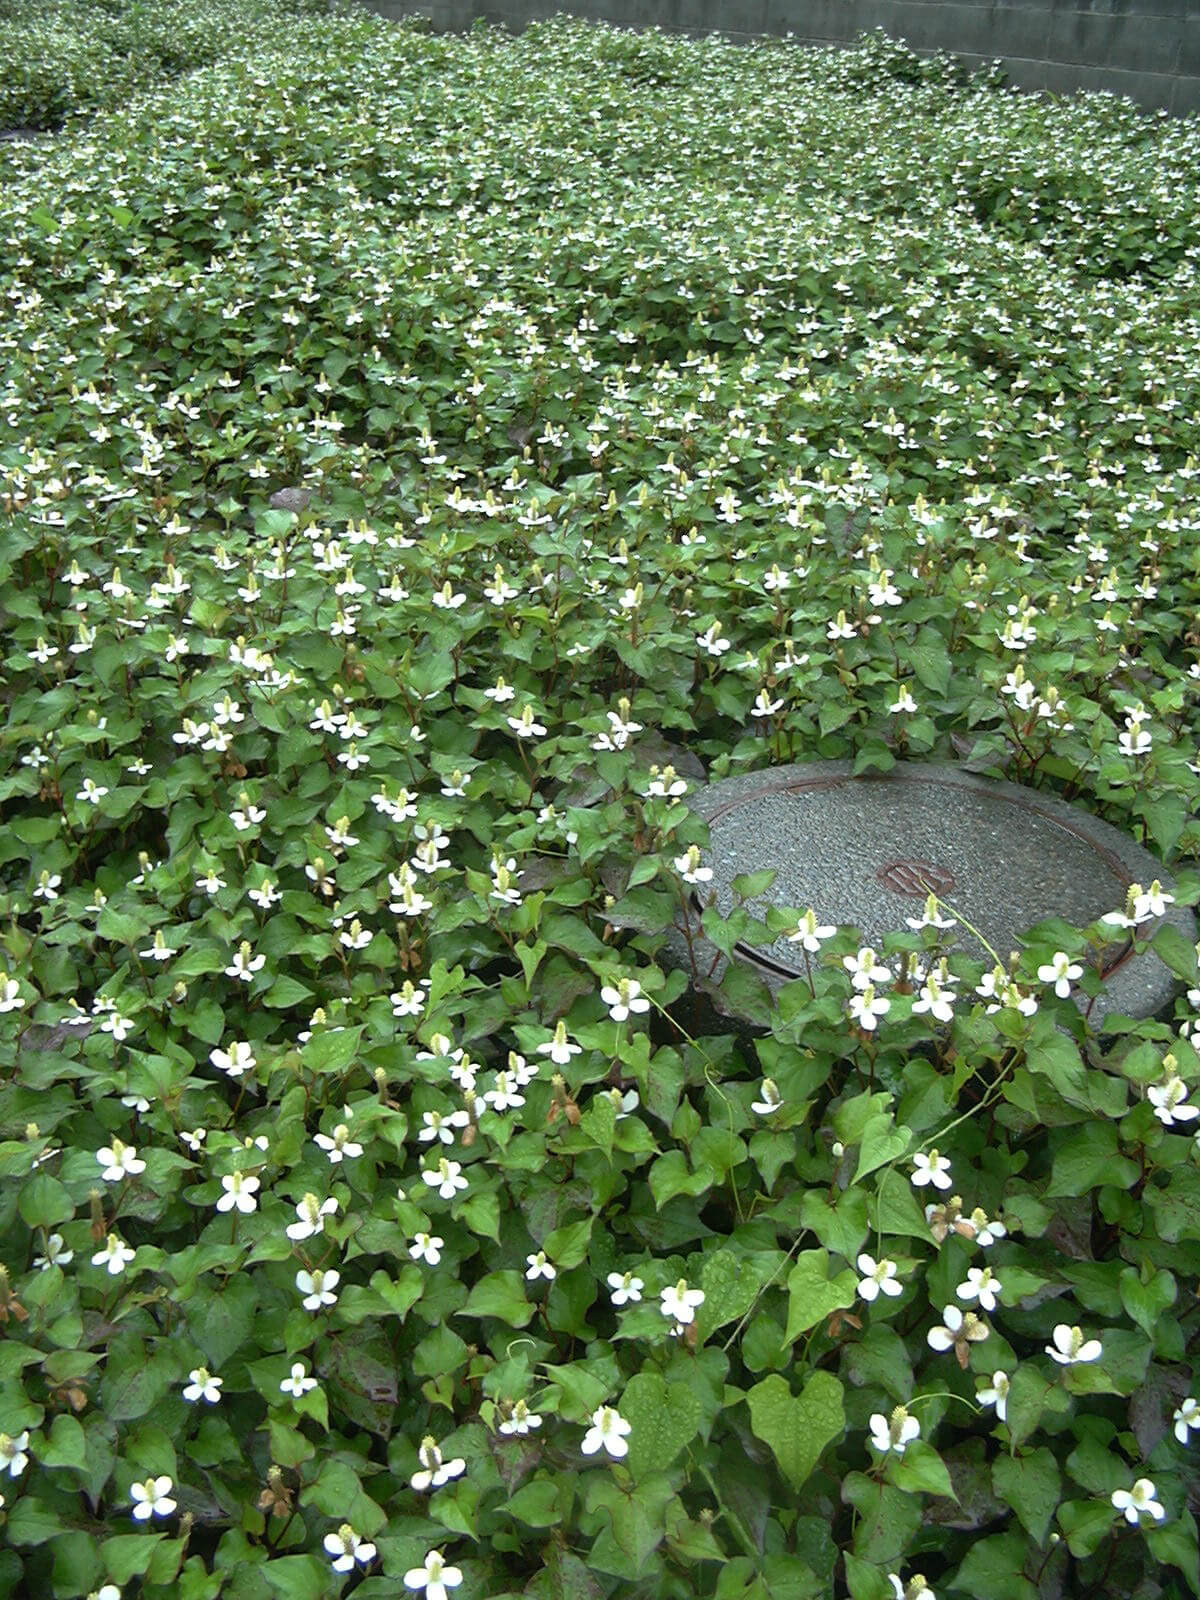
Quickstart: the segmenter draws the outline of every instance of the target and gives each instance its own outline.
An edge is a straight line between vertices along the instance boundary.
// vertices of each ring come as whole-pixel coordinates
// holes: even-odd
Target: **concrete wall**
[[[428,16],[439,30],[464,29],[479,17],[519,31],[530,22],[563,12],[628,27],[657,27],[689,34],[717,32],[732,38],[790,34],[807,43],[844,43],[879,27],[921,53],[951,51],[973,67],[1001,59],[1013,84],[1026,89],[1065,93],[1081,90],[1105,90],[1178,115],[1200,113],[1200,0],[939,0],[363,0],[370,10],[393,19],[415,14]]]

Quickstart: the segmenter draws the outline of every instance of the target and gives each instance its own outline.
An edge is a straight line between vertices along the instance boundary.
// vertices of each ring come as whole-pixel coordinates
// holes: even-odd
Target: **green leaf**
[[[925,626],[919,630],[916,641],[901,652],[901,660],[907,658],[921,684],[939,694],[944,694],[949,685],[951,669],[950,658],[944,638],[933,627]]]
[[[163,1533],[149,1534],[108,1534],[101,1543],[101,1554],[108,1577],[119,1586],[125,1585],[133,1578],[146,1572],[156,1549],[166,1537]]]
[[[22,1187],[18,1201],[18,1210],[23,1221],[31,1228],[40,1227],[51,1229],[72,1219],[75,1213],[75,1206],[65,1185],[48,1173],[39,1171],[34,1173]]]
[[[938,1452],[924,1441],[914,1440],[906,1449],[902,1456],[897,1456],[889,1462],[889,1477],[896,1487],[910,1493],[925,1493],[937,1495],[953,1500],[957,1499],[946,1466]]]
[[[826,1446],[845,1431],[842,1384],[830,1374],[818,1371],[813,1373],[799,1396],[793,1395],[787,1381],[779,1374],[772,1374],[754,1386],[747,1394],[753,1432],[770,1446],[782,1471],[792,1488],[799,1489],[810,1475]]]
[[[994,1493],[1011,1506],[1027,1531],[1039,1547],[1043,1546],[1061,1494],[1061,1478],[1056,1460],[1049,1449],[1042,1447],[1023,1455],[1013,1456],[1001,1455],[993,1462],[992,1479]]]
[[[753,1303],[767,1274],[763,1272],[743,1253],[739,1255],[730,1250],[721,1249],[705,1256],[700,1278],[700,1286],[706,1297],[696,1314],[700,1339],[705,1339],[718,1328],[743,1316]]]
[[[87,1454],[87,1437],[81,1424],[74,1416],[64,1413],[56,1417],[45,1443],[36,1453],[38,1459],[48,1468],[74,1468],[81,1472],[85,1470]]]
[[[1157,1323],[1167,1309],[1175,1302],[1177,1290],[1174,1277],[1164,1269],[1155,1270],[1145,1263],[1140,1273],[1132,1267],[1122,1269],[1119,1281],[1122,1303],[1129,1316],[1149,1335],[1153,1338]]]
[[[1026,1542],[1020,1534],[1010,1532],[975,1540],[954,1577],[953,1588],[959,1592],[992,1600],[1039,1600],[1038,1588],[1023,1573],[1027,1550]]]
[[[862,1131],[858,1159],[853,1180],[855,1184],[864,1176],[904,1156],[910,1147],[913,1137],[911,1129],[903,1125],[895,1126],[890,1114],[878,1114],[871,1117]]]
[[[788,1277],[789,1307],[785,1338],[789,1344],[836,1310],[849,1307],[855,1299],[858,1281],[854,1272],[846,1268],[830,1279],[830,1256],[824,1249],[801,1252]]]
[[[701,1424],[702,1411],[700,1398],[691,1386],[678,1382],[668,1382],[658,1373],[642,1372],[635,1375],[624,1388],[618,1410],[631,1425],[627,1463],[636,1480],[669,1467],[681,1450],[696,1436]]]
[[[1117,1130],[1111,1123],[1096,1121],[1087,1124],[1065,1140],[1055,1155],[1047,1197],[1085,1195],[1095,1188],[1111,1185],[1129,1188],[1142,1176],[1139,1164],[1119,1153]]]
[[[473,1287],[459,1315],[474,1317],[493,1317],[512,1327],[524,1327],[535,1313],[535,1307],[525,1297],[522,1277],[514,1270],[503,1270],[488,1274]]]

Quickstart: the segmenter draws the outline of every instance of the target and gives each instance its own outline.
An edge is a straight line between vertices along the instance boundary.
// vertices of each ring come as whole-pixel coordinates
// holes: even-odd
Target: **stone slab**
[[[774,867],[777,876],[766,896],[750,908],[762,916],[768,905],[815,911],[820,922],[859,928],[865,942],[878,947],[887,932],[905,931],[905,917],[919,915],[931,887],[1005,961],[1032,925],[1051,916],[1085,927],[1106,912],[1121,909],[1130,883],[1172,882],[1161,863],[1127,835],[1081,808],[1038,790],[973,775],[951,764],[899,764],[887,774],[854,776],[850,762],[821,762],[770,769],[709,785],[689,795],[688,805],[709,824],[710,845],[703,858],[714,870],[715,906],[726,915],[733,907],[732,880],[740,875]],[[1178,986],[1171,972],[1152,954],[1135,955],[1129,942],[1116,935],[1102,962],[1107,988],[1089,1011],[1093,1024],[1112,1012],[1139,1017],[1154,1016],[1170,1004]],[[801,953],[783,937],[774,944],[738,952],[773,991],[804,972]],[[1139,936],[1149,938],[1164,921],[1195,941],[1195,920],[1188,908],[1170,907],[1164,919],[1144,925]],[[946,939],[975,958],[991,961],[986,949],[961,923]],[[699,963],[719,977],[723,959],[702,939]],[[679,937],[670,952],[684,966],[687,948]]]

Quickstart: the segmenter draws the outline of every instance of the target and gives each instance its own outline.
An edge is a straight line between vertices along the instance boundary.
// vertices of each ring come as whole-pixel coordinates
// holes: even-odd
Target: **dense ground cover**
[[[1110,930],[1044,924],[991,972],[908,927],[870,960],[814,907],[773,914],[811,961],[773,1008],[736,966],[703,1012],[661,957],[669,927],[699,919],[704,831],[685,806],[700,761],[716,777],[795,758],[945,758],[1066,794],[1140,836],[1197,899],[1197,292],[1200,132],[1109,99],[1035,102],[877,42],[845,54],[674,41],[564,23],[455,40],[339,17],[291,23],[52,145],[0,148],[0,603],[5,627],[0,1122],[0,1441],[8,1592],[299,1600],[333,1593],[564,1597],[1176,1597],[1196,1593],[1197,1287],[1200,1269],[1195,950],[1156,927],[1157,885],[1117,908],[1183,980],[1174,1018],[1093,1030],[1067,995]],[[701,919],[715,944],[756,937],[753,880],[742,913]]]

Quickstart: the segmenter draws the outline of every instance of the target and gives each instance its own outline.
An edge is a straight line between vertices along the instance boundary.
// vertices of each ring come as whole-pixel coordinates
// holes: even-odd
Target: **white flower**
[[[906,926],[915,931],[928,927],[944,930],[954,926],[956,922],[955,917],[942,917],[936,895],[931,893],[927,896],[922,914],[917,918],[905,918]]]
[[[992,1376],[991,1385],[977,1391],[977,1398],[981,1404],[994,1406],[999,1421],[1006,1421],[1007,1398],[1011,1385],[1008,1375],[1002,1371],[995,1371]]]
[[[637,1303],[642,1299],[643,1280],[631,1272],[621,1273],[614,1272],[608,1273],[606,1281],[611,1293],[613,1304],[619,1307],[627,1303]]]
[[[1122,1512],[1128,1523],[1137,1526],[1142,1516],[1148,1516],[1158,1523],[1165,1519],[1165,1508],[1156,1499],[1156,1489],[1154,1483],[1145,1477],[1136,1480],[1131,1491],[1119,1490],[1112,1491],[1111,1500],[1113,1507]]]
[[[253,1070],[257,1064],[252,1047],[248,1042],[237,1041],[230,1044],[228,1051],[215,1047],[210,1053],[209,1061],[219,1070],[225,1073],[232,1079],[236,1079]]]
[[[935,1020],[946,1023],[953,1020],[953,991],[944,991],[935,977],[931,975],[926,978],[921,988],[919,997],[913,1004],[912,1009],[913,1015],[931,1014]]]
[[[858,1271],[863,1275],[858,1284],[858,1291],[861,1297],[869,1303],[874,1301],[881,1292],[890,1297],[900,1296],[903,1287],[899,1281],[897,1265],[888,1258],[877,1262],[870,1254],[862,1253],[857,1258]]]
[[[220,1181],[224,1192],[216,1202],[216,1209],[220,1212],[227,1212],[235,1208],[242,1214],[251,1214],[257,1209],[256,1191],[260,1188],[260,1181],[257,1177],[238,1171],[231,1174],[222,1176]]]
[[[302,1304],[304,1309],[315,1312],[325,1306],[335,1305],[337,1298],[336,1289],[340,1279],[340,1273],[335,1270],[314,1269],[311,1273],[303,1270],[297,1272],[295,1280],[297,1288],[303,1296]]]
[[[781,1108],[784,1102],[774,1079],[765,1076],[762,1081],[761,1098],[751,1104],[751,1110],[760,1115],[772,1115]]]
[[[923,1575],[917,1573],[905,1584],[897,1574],[889,1574],[889,1580],[893,1588],[894,1600],[937,1600],[934,1592],[928,1585]]]
[[[265,966],[266,959],[265,955],[251,956],[251,947],[248,941],[242,941],[230,964],[224,971],[226,976],[236,978],[249,983],[255,974]]]
[[[898,689],[896,701],[890,704],[888,708],[890,714],[908,713],[915,713],[919,708],[907,685],[901,684]]]
[[[422,1469],[415,1473],[410,1480],[411,1487],[418,1492],[439,1488],[449,1481],[462,1475],[467,1470],[464,1458],[454,1458],[445,1462],[439,1447],[431,1436],[425,1436],[419,1448],[418,1454]]]
[[[1190,1088],[1177,1074],[1172,1073],[1161,1085],[1148,1087],[1147,1096],[1153,1106],[1156,1118],[1165,1126],[1189,1122],[1200,1116],[1200,1108],[1185,1103]]]
[[[363,1152],[363,1145],[350,1139],[350,1129],[346,1123],[340,1123],[335,1126],[332,1136],[321,1133],[314,1134],[314,1141],[326,1154],[330,1164],[339,1164],[344,1158],[351,1159],[361,1156]]]
[[[799,942],[808,953],[818,953],[822,942],[832,937],[837,931],[834,925],[818,925],[816,914],[810,907],[804,914],[795,930],[788,935],[789,942]]]
[[[147,1521],[152,1517],[167,1517],[176,1509],[176,1501],[169,1496],[174,1483],[170,1476],[162,1475],[131,1485],[130,1494],[133,1503],[132,1517],[138,1521]]]
[[[5,973],[0,976],[0,1013],[10,1012],[25,1007],[27,1002],[20,994],[18,982]]]
[[[76,799],[94,804],[99,804],[100,800],[109,793],[109,789],[103,786],[99,786],[89,777],[84,779],[82,789],[76,793]]]
[[[280,1391],[297,1399],[318,1386],[316,1378],[308,1375],[306,1365],[302,1362],[296,1362],[291,1365],[289,1377],[280,1382]]]
[[[690,1289],[684,1279],[680,1279],[674,1286],[666,1288],[660,1291],[661,1304],[660,1309],[663,1315],[683,1324],[690,1324],[694,1319],[695,1311],[705,1300],[704,1291],[697,1289]]]
[[[101,1166],[103,1179],[110,1182],[123,1180],[126,1176],[136,1176],[145,1171],[146,1163],[137,1157],[136,1149],[126,1145],[119,1139],[114,1137],[111,1147],[97,1152],[96,1159]]]
[[[1087,1363],[1099,1359],[1102,1353],[1102,1342],[1098,1339],[1084,1340],[1082,1330],[1077,1326],[1058,1324],[1052,1334],[1053,1343],[1044,1347],[1046,1354],[1063,1366],[1079,1363]]]
[[[1134,901],[1133,916],[1139,923],[1165,914],[1167,907],[1175,902],[1175,897],[1162,889],[1161,882],[1155,878],[1147,891],[1137,894]]]
[[[7,1470],[10,1476],[15,1479],[25,1470],[29,1459],[27,1451],[31,1436],[27,1429],[15,1436],[0,1432],[0,1472]]]
[[[115,1234],[110,1232],[107,1236],[104,1248],[93,1255],[91,1259],[93,1265],[104,1265],[111,1276],[118,1276],[127,1264],[133,1260],[136,1252]]]
[[[462,1174],[462,1163],[442,1158],[435,1169],[423,1169],[422,1176],[426,1184],[436,1189],[441,1199],[453,1199],[458,1191],[468,1188],[468,1181]]]
[[[888,1418],[881,1413],[872,1414],[869,1420],[871,1435],[869,1442],[873,1448],[885,1454],[891,1452],[903,1455],[908,1445],[920,1436],[920,1425],[918,1420],[910,1415],[904,1406],[897,1406]]]
[[[640,982],[635,979],[622,977],[617,980],[616,985],[605,985],[600,992],[601,1000],[609,1009],[610,1018],[616,1022],[623,1022],[633,1013],[646,1013],[650,1008],[650,1001],[643,996]]]
[[[333,1570],[339,1572],[352,1572],[356,1562],[364,1566],[370,1563],[376,1556],[376,1546],[359,1536],[349,1524],[342,1524],[336,1533],[329,1533],[324,1537],[323,1548],[332,1558]]]
[[[966,1281],[957,1286],[956,1293],[960,1299],[970,1302],[977,1300],[983,1310],[994,1311],[996,1304],[996,1295],[1002,1291],[1002,1284],[993,1277],[991,1267],[973,1267],[968,1270]]]
[[[507,1436],[524,1435],[540,1427],[544,1418],[530,1411],[526,1401],[522,1398],[515,1402],[510,1416],[498,1425],[498,1432]]]
[[[296,1207],[297,1221],[287,1226],[284,1233],[294,1241],[302,1241],[324,1231],[326,1217],[338,1213],[338,1201],[332,1196],[320,1202],[315,1194],[307,1191]]]
[[[454,1144],[455,1130],[467,1127],[470,1123],[470,1114],[464,1109],[460,1108],[447,1114],[436,1110],[422,1113],[423,1126],[418,1135],[419,1142],[429,1142],[435,1139],[446,1145]]]
[[[515,697],[516,691],[513,687],[505,682],[504,677],[499,676],[495,685],[484,690],[484,695],[497,704],[507,703]]]
[[[893,975],[888,968],[878,963],[875,950],[868,946],[860,949],[853,955],[843,956],[842,965],[850,973],[853,986],[856,990],[864,991],[871,985],[889,981]]]
[[[940,1351],[955,1349],[961,1366],[966,1365],[968,1343],[984,1341],[989,1335],[990,1330],[984,1322],[972,1312],[963,1313],[956,1305],[946,1305],[943,1309],[943,1325],[932,1328],[927,1335],[927,1341],[931,1348]]]
[[[73,1260],[74,1252],[64,1248],[65,1242],[62,1235],[56,1232],[47,1236],[44,1254],[35,1256],[33,1265],[44,1271],[53,1266],[64,1267]]]
[[[400,991],[391,993],[389,997],[392,1007],[392,1013],[395,1017],[418,1016],[426,1004],[426,995],[409,980],[406,980]]]
[[[1189,1430],[1200,1430],[1200,1403],[1193,1397],[1187,1397],[1173,1413],[1174,1433],[1179,1443],[1187,1444],[1189,1439]]]
[[[424,1261],[428,1264],[435,1266],[440,1263],[444,1239],[426,1232],[418,1232],[409,1246],[410,1259]]]
[[[549,1056],[554,1063],[561,1066],[569,1064],[572,1056],[582,1053],[582,1047],[572,1042],[568,1041],[565,1022],[560,1018],[557,1024],[552,1040],[544,1042],[538,1046],[538,1052]]]
[[[223,1382],[221,1377],[210,1374],[207,1368],[200,1366],[189,1373],[190,1383],[183,1388],[183,1398],[191,1403],[201,1399],[210,1404],[218,1403]]]
[[[535,715],[531,705],[526,704],[520,717],[508,716],[507,721],[509,726],[519,738],[527,738],[544,735],[547,731],[546,727],[535,720]]]
[[[410,1569],[404,1574],[404,1583],[409,1589],[425,1591],[425,1600],[447,1600],[448,1589],[460,1586],[462,1579],[461,1569],[446,1563],[441,1551],[434,1550],[427,1553],[423,1567]]]
[[[877,1025],[877,1018],[889,1012],[891,1005],[890,1000],[882,996],[877,996],[873,984],[868,984],[864,990],[852,994],[848,1003],[848,1009],[851,1017],[865,1031],[873,1031]]]
[[[1039,966],[1037,973],[1039,980],[1045,983],[1053,983],[1055,994],[1061,998],[1068,998],[1072,983],[1082,977],[1083,969],[1079,963],[1075,962],[1064,952],[1059,951],[1054,954],[1050,963]]]
[[[913,1172],[911,1176],[911,1182],[914,1187],[922,1187],[932,1184],[940,1190],[949,1190],[952,1181],[950,1177],[951,1163],[947,1158],[942,1157],[937,1149],[933,1148],[929,1153],[919,1152],[913,1157]]]
[[[626,1438],[632,1430],[632,1425],[620,1415],[616,1408],[609,1406],[601,1406],[592,1414],[591,1425],[581,1444],[581,1450],[586,1455],[595,1454],[603,1447],[610,1456],[616,1459],[624,1458],[628,1452]]]
[[[684,855],[674,858],[674,867],[680,874],[684,882],[694,884],[711,881],[714,871],[709,867],[700,865],[700,852],[698,846],[690,845]]]
[[[557,1276],[557,1268],[548,1260],[544,1251],[540,1250],[527,1256],[527,1269],[525,1276],[528,1281],[536,1281],[540,1276],[551,1281]]]

